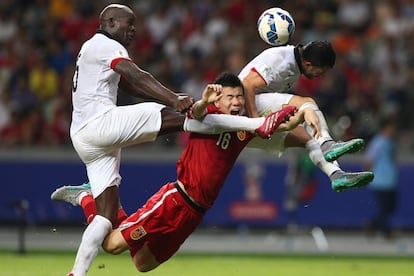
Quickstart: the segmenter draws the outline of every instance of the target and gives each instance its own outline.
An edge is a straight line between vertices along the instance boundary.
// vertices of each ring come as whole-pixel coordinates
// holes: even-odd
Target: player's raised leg
[[[90,224],[96,215],[96,208],[95,201],[92,195],[90,183],[86,183],[79,185],[66,185],[59,188],[54,191],[51,195],[51,200],[69,203],[74,206],[78,206],[82,207],[84,214],[88,224]],[[118,215],[118,223],[114,226],[117,227],[127,216],[121,204],[119,204]]]
[[[91,195],[91,188],[90,183],[83,183],[85,184],[74,186],[66,185],[59,188],[54,191],[51,195],[51,199],[55,201],[67,202],[68,203],[72,204],[73,206],[77,206],[81,205],[80,203],[83,197],[87,195]]]
[[[342,192],[347,190],[360,188],[365,186],[369,184],[374,178],[374,174],[371,172],[352,172],[354,173],[348,172],[338,171],[333,174],[331,179],[332,179],[331,186],[332,184],[332,189],[337,192]]]
[[[344,142],[327,141],[323,144],[321,146],[324,156],[326,160],[331,162],[336,160],[343,155],[347,153],[354,153],[359,151],[364,147],[365,143],[364,139],[357,138],[356,139],[352,139]]]
[[[330,162],[326,161],[319,145],[314,139],[309,139],[308,133],[301,127],[297,127],[297,128],[289,132],[285,139],[285,147],[303,147],[304,143],[309,152],[309,156],[312,162],[324,172],[331,180],[331,186],[333,190],[340,192],[365,186],[373,180],[374,176],[372,172],[360,172],[352,173],[343,171],[339,166],[337,162]]]
[[[298,107],[300,111],[305,111],[306,130],[318,143],[321,147],[326,160],[331,162],[336,160],[343,155],[347,153],[354,153],[362,149],[365,144],[364,140],[359,138],[343,142],[337,142],[332,138],[324,115],[312,98],[306,97],[302,97],[294,95],[289,101],[289,105],[293,105]]]

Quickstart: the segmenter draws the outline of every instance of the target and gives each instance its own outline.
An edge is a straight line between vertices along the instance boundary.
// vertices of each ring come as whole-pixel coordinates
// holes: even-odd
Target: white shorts
[[[291,99],[295,95],[286,93],[263,93],[255,96],[256,105],[258,112],[261,116],[265,116],[269,114],[278,110],[282,109],[283,105],[287,105]],[[262,149],[279,157],[283,152],[285,150],[284,143],[286,136],[290,132],[284,131],[282,132],[278,132],[272,135],[270,140],[259,138],[261,137],[256,137],[251,140],[247,146],[251,148],[257,148]]]
[[[161,111],[165,106],[160,104],[159,103],[143,103],[125,106],[116,107],[90,122],[79,131],[71,135],[72,143],[80,158],[85,163],[89,180],[91,184],[91,190],[94,198],[98,197],[106,188],[112,186],[120,184],[121,178],[119,171],[121,152],[122,147],[153,141],[157,138],[162,122]]]
[[[247,147],[251,148],[255,148],[264,150],[269,153],[279,157],[281,156],[285,149],[284,144],[285,139],[289,132],[287,131],[281,131],[283,132],[278,132],[271,135],[271,139],[264,139],[260,137],[256,137],[251,140],[247,145]]]
[[[262,93],[264,94],[259,94],[255,96],[255,98],[257,110],[260,116],[266,116],[273,112],[277,111],[281,109],[282,109],[283,105],[287,105],[291,99],[294,95],[293,94],[283,93]]]

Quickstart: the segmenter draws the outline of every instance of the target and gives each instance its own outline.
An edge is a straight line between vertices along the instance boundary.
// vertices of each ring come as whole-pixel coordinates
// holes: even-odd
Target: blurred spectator
[[[168,9],[168,4],[164,2],[158,2],[155,11],[147,15],[147,19],[146,24],[150,34],[154,41],[156,46],[158,47],[162,45],[164,40],[168,38],[168,34],[174,24],[173,19],[169,16]]]
[[[397,140],[405,138],[404,149],[414,151],[414,139],[406,139],[414,135],[410,131],[414,126],[414,115],[411,111],[414,101],[411,91],[414,87],[414,56],[413,41],[414,23],[413,19],[414,7],[411,1],[374,1],[350,0],[328,1],[277,1],[277,6],[287,9],[292,15],[297,26],[291,42],[304,44],[310,40],[321,39],[331,40],[337,53],[337,62],[331,74],[314,81],[300,81],[297,88],[314,98],[321,105],[329,124],[338,126],[337,139],[348,139],[354,137],[370,138],[374,133],[375,119],[385,106],[394,105],[405,127],[398,132]],[[209,0],[191,1],[177,0],[133,1],[129,0],[120,2],[130,5],[137,13],[136,40],[130,50],[131,56],[136,62],[149,70],[155,77],[165,80],[172,89],[198,96],[199,85],[213,80],[218,72],[227,71],[238,72],[243,65],[265,48],[269,46],[259,38],[256,26],[258,16],[266,9],[276,5],[268,0],[250,1],[246,0],[216,1]],[[47,127],[46,133],[51,136],[41,141],[48,143],[65,145],[65,139],[56,138],[50,129],[55,115],[54,109],[59,107],[63,101],[71,99],[66,96],[61,97],[60,92],[70,90],[72,84],[64,79],[72,78],[74,61],[81,44],[93,35],[99,25],[98,14],[109,1],[41,0],[26,1],[0,1],[0,91],[9,90],[11,98],[22,73],[28,76],[31,90],[38,96],[39,112]],[[19,119],[15,120],[16,125],[22,124],[21,115],[17,110]]]
[[[9,14],[7,10],[0,10],[0,43],[5,43],[11,39],[18,30],[18,27],[17,22],[18,18],[16,18],[14,13],[10,13]]]
[[[55,36],[49,40],[48,43],[47,62],[55,72],[59,74],[59,76],[63,75],[63,74],[68,67],[72,68],[75,61],[74,55],[70,49],[65,44],[63,39]]]
[[[73,0],[50,0],[49,3],[49,13],[52,17],[57,18],[61,18],[65,17],[69,15],[73,12]]]
[[[22,74],[17,77],[16,84],[10,94],[12,103],[15,107],[18,112],[22,114],[28,114],[32,110],[36,108],[39,104],[39,100],[37,96],[30,88],[28,81],[28,76]]]
[[[4,92],[0,93],[0,132],[3,127],[9,123],[11,115],[10,94],[7,92],[2,91]],[[1,139],[0,142],[1,144]]]
[[[37,58],[33,66],[29,72],[29,84],[30,88],[37,96],[40,100],[46,103],[50,100],[58,95],[59,81],[59,76],[57,72],[48,64],[47,59],[45,55],[41,53]]]
[[[224,67],[228,69],[227,70],[231,72],[236,73],[240,72],[241,70],[245,65],[248,62],[247,57],[246,49],[244,47],[240,46],[240,47],[235,49],[228,54],[226,58]]]
[[[197,59],[201,59],[209,55],[213,51],[215,43],[214,39],[208,36],[204,27],[205,26],[200,26],[192,32],[187,38],[184,42],[183,47],[185,53],[193,56]]]
[[[380,132],[372,139],[367,148],[365,156],[365,168],[368,170],[372,170],[375,175],[375,179],[373,181],[368,187],[372,190],[376,206],[376,211],[374,215],[370,220],[367,226],[368,234],[372,234],[375,231],[379,231],[384,237],[388,239],[392,238],[392,232],[391,225],[389,220],[397,205],[398,179],[398,175],[396,157],[396,145],[395,141],[396,127],[396,120],[392,117],[387,116],[380,123]]]
[[[28,39],[31,43],[35,44],[43,41],[47,41],[48,33],[47,27],[49,22],[49,18],[48,5],[47,1],[41,0],[36,0],[29,4],[19,4],[22,5],[18,10],[21,11],[22,21],[22,25],[27,31]]]
[[[136,29],[135,42],[131,51],[131,55],[138,64],[149,64],[153,62],[153,58],[156,52],[155,49],[156,43],[150,32],[150,31],[146,24],[137,24]],[[137,16],[141,15],[137,11]],[[170,37],[164,39],[167,41]]]
[[[184,57],[185,59],[183,48],[183,40],[181,39],[181,35],[179,25],[173,28],[170,36],[164,41],[163,49],[163,53],[169,61],[171,70],[169,73],[174,77],[178,79],[177,81],[178,83],[182,82],[182,76],[181,76],[184,64]],[[139,47],[137,44],[137,50]]]
[[[205,26],[207,36],[211,38],[212,39],[221,39],[226,37],[227,36],[228,28],[229,23],[223,15],[222,11],[219,9],[215,9],[208,20]]]
[[[0,129],[0,138],[1,146],[4,147],[17,146],[21,145],[21,126],[20,122],[19,113],[15,110],[11,110],[9,119],[7,123]]]
[[[192,96],[196,101],[200,99],[203,91],[206,85],[207,85],[207,81],[203,78],[203,72],[200,71],[195,69],[196,70],[189,71],[190,75],[188,79],[183,83],[180,89],[180,91],[184,91],[188,94]]]
[[[305,44],[312,41],[320,40],[324,40],[331,41],[335,19],[333,14],[328,11],[323,10],[323,11],[316,12],[312,19],[313,21],[312,28],[308,29],[303,32],[303,36],[302,43]]]

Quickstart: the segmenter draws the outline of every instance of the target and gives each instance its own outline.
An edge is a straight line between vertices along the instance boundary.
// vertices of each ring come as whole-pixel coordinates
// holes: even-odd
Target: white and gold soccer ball
[[[295,23],[293,18],[290,13],[285,10],[280,8],[274,7],[275,8],[270,8],[264,11],[259,18],[257,24],[258,31],[261,38],[267,43],[273,46],[279,46],[287,44],[293,35],[295,28]]]

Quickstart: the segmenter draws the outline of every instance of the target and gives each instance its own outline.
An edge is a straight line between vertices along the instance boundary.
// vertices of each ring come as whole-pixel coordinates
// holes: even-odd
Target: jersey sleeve
[[[280,55],[278,55],[276,51],[271,51],[274,49],[270,49],[263,51],[258,57],[257,55],[256,61],[254,65],[251,69],[260,75],[266,83],[267,84],[268,84],[277,77],[278,73],[278,69],[281,63],[283,62]]]
[[[116,64],[122,60],[127,60],[132,62],[131,58],[130,58],[126,48],[119,43],[115,41],[112,42],[114,43],[109,43],[103,50],[101,54],[102,61],[113,70],[116,65]]]
[[[215,105],[211,104],[209,104],[206,109],[208,115],[209,114],[215,114],[220,113],[218,114],[222,113]]]

